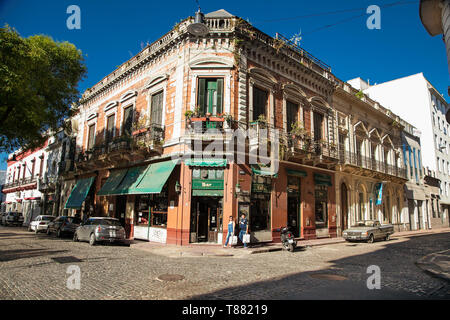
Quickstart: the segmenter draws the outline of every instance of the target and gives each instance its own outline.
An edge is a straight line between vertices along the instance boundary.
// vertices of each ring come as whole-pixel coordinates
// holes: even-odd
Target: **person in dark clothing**
[[[242,214],[240,219],[239,222],[240,231],[239,234],[239,239],[243,242],[243,238],[245,234],[248,234],[248,221],[246,218],[245,214]],[[248,247],[247,243],[243,243],[244,244],[244,248],[248,248]]]

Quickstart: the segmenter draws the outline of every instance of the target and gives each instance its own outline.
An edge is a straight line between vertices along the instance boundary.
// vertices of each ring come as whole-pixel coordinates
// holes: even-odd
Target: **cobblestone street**
[[[450,298],[449,283],[442,279],[431,277],[416,266],[415,262],[425,255],[450,248],[450,232],[401,238],[394,237],[390,242],[362,243],[344,243],[300,249],[293,253],[281,251],[248,255],[236,254],[244,249],[229,249],[232,256],[197,256],[172,258],[124,246],[112,245],[90,247],[88,243],[73,243],[70,238],[60,239],[42,234],[35,235],[22,228],[0,227],[0,299],[318,299],[425,298]],[[381,290],[368,290],[366,284],[369,275],[366,268],[371,265],[378,265],[381,270]],[[66,269],[71,265],[78,265],[81,271],[81,289],[69,290],[66,285],[69,275]],[[184,279],[176,281],[162,281],[156,278],[165,274],[181,275]]]

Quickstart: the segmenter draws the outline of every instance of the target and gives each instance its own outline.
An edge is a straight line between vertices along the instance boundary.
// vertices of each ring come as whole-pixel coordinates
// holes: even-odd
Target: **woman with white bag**
[[[232,240],[230,244],[230,247],[237,244],[237,238],[238,237],[234,236],[234,221],[232,216],[230,216],[229,219],[228,227],[228,231],[226,239],[226,241],[223,247],[227,247],[230,239],[230,236]]]
[[[239,235],[239,239],[243,242],[244,248],[248,248],[248,243],[250,243],[250,238],[249,240],[250,235],[248,233],[248,221],[245,214],[242,214],[239,223],[240,230]]]

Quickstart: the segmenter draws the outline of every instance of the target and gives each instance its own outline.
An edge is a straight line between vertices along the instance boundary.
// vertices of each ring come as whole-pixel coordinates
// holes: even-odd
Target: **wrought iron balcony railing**
[[[341,150],[339,152],[339,159],[342,164],[347,164],[358,167],[366,169],[399,177],[406,179],[407,175],[406,169],[396,166],[391,165],[359,154]]]

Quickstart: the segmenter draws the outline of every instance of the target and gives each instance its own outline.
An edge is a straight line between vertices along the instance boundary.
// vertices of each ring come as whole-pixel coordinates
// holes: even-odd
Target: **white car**
[[[40,232],[41,231],[46,231],[48,227],[48,224],[56,218],[56,217],[48,215],[40,215],[36,217],[36,219],[31,222],[28,227],[28,231],[33,231],[36,233]]]

